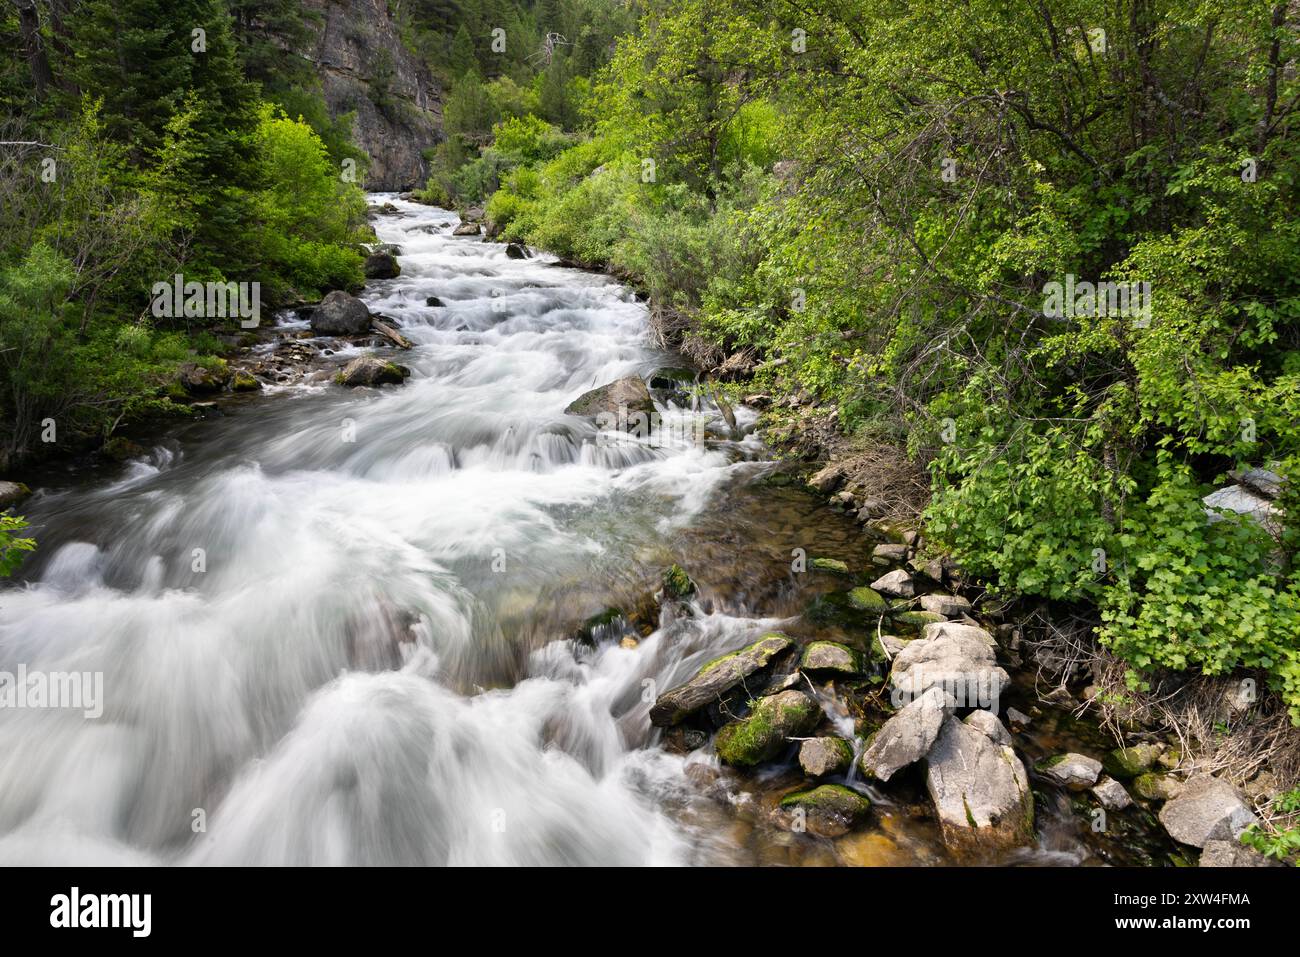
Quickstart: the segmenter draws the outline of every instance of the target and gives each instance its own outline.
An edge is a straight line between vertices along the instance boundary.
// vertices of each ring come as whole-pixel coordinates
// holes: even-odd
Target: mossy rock
[[[1141,743],[1128,748],[1117,748],[1108,753],[1103,760],[1104,770],[1114,778],[1126,780],[1133,779],[1150,770],[1155,764],[1161,750],[1153,744]]]
[[[113,436],[105,441],[100,450],[101,454],[112,461],[121,462],[140,457],[146,454],[146,449],[137,443],[121,436]]]
[[[929,624],[946,621],[945,617],[936,613],[923,611],[905,611],[892,615],[893,620],[898,624],[911,627],[922,628]]]
[[[877,615],[887,612],[889,607],[886,599],[876,591],[866,586],[861,586],[851,590],[848,595],[850,605],[857,610]]]
[[[1166,801],[1176,797],[1183,787],[1182,782],[1168,775],[1148,772],[1140,775],[1133,779],[1132,786],[1133,792],[1143,799],[1149,801]]]
[[[233,379],[231,385],[232,391],[241,392],[256,391],[262,389],[262,383],[256,377],[245,371],[240,370],[234,373]]]
[[[846,833],[866,817],[872,806],[869,799],[846,786],[835,784],[824,784],[812,789],[789,794],[781,799],[779,807],[789,823],[798,819],[794,816],[801,811],[808,831],[823,837],[836,837]]]
[[[830,672],[849,675],[861,673],[861,658],[855,651],[840,643],[822,640],[810,642],[804,649],[800,662],[800,668],[805,671],[818,672]]]
[[[722,763],[742,767],[753,766],[776,757],[783,749],[788,737],[804,735],[813,730],[822,718],[821,709],[813,699],[799,691],[791,690],[757,700],[749,717],[725,725],[715,737],[715,748]]]
[[[696,593],[697,587],[680,565],[674,563],[664,573],[662,579],[663,596],[668,599],[685,599]]]
[[[810,562],[811,566],[814,570],[832,573],[843,576],[848,576],[851,574],[847,563],[841,560],[828,558],[815,558]]]

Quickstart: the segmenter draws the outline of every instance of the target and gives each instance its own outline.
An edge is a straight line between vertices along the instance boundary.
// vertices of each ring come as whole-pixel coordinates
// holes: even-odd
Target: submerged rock
[[[798,792],[787,795],[780,801],[780,810],[786,826],[798,830],[801,823],[811,833],[823,837],[837,837],[846,833],[867,816],[871,806],[870,800],[845,786],[833,784],[823,784],[811,790]]]
[[[924,758],[930,751],[945,720],[951,715],[955,703],[941,688],[934,688],[912,701],[887,720],[871,740],[859,763],[862,773],[886,783],[897,771]]]
[[[748,717],[726,724],[715,737],[715,747],[721,761],[726,764],[741,766],[752,766],[775,757],[784,747],[789,737],[807,734],[815,728],[822,718],[821,709],[814,700],[802,692],[792,690],[759,699]]]
[[[805,646],[800,662],[800,668],[805,671],[818,672],[832,672],[848,675],[860,673],[861,665],[859,656],[849,648],[839,643],[830,641],[814,641]]]
[[[402,384],[410,372],[402,367],[374,356],[361,356],[348,363],[335,377],[335,381],[346,387],[375,386],[383,384]]]
[[[1190,779],[1177,796],[1169,800],[1159,812],[1159,820],[1171,837],[1181,843],[1203,848],[1211,840],[1236,840],[1249,825],[1259,823],[1257,818],[1237,789],[1227,781],[1207,775]]]
[[[1036,765],[1036,770],[1053,783],[1075,790],[1084,790],[1095,784],[1102,769],[1101,762],[1081,754],[1071,752],[1044,760]]]
[[[825,558],[813,558],[810,564],[812,569],[846,576],[850,574],[849,568],[846,562],[837,559]]]
[[[666,727],[676,724],[699,709],[721,699],[751,676],[772,664],[775,659],[794,646],[791,639],[778,633],[770,633],[738,651],[727,654],[706,663],[692,679],[660,696],[650,710],[650,720],[655,726]]]
[[[979,727],[948,717],[926,759],[927,787],[939,817],[945,843],[954,848],[1008,848],[1030,843],[1033,838],[1033,801],[1025,768],[1010,746],[998,743]]]
[[[371,323],[371,315],[368,308],[361,300],[342,291],[337,290],[331,292],[312,310],[310,322],[312,330],[318,334],[331,335],[357,335],[368,331]]]
[[[852,748],[848,742],[838,737],[815,737],[802,741],[798,758],[800,766],[804,773],[812,777],[819,777],[842,773],[847,770],[853,760]]]

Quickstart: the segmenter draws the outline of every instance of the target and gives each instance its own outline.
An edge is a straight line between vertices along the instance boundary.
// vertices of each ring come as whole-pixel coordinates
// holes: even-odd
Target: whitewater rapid
[[[72,709],[0,709],[0,864],[664,864],[709,861],[726,852],[680,822],[690,795],[685,759],[654,746],[645,715],[654,691],[683,677],[707,657],[739,646],[771,623],[706,613],[626,648],[611,640],[589,647],[572,641],[572,623],[641,588],[672,558],[670,543],[753,458],[755,440],[734,441],[715,411],[660,406],[667,422],[704,420],[708,442],[600,442],[593,423],[563,413],[567,403],[594,386],[672,363],[649,339],[646,310],[629,290],[603,277],[558,267],[544,257],[510,260],[503,245],[450,236],[454,214],[384,196],[400,212],[375,223],[380,240],[401,246],[401,277],[371,284],[363,296],[373,310],[395,318],[415,348],[392,357],[412,370],[403,386],[351,391],[335,385],[302,386],[235,408],[94,484],[36,496],[25,508],[41,548],[22,579],[0,591],[0,668],[103,674],[103,715],[94,720]]]

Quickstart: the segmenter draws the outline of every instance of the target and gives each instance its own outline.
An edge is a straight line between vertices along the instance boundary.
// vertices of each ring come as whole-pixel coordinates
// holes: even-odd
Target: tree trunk
[[[43,100],[53,80],[49,60],[40,31],[40,13],[35,0],[13,0],[18,13],[22,40],[22,54],[28,61],[37,98]]]

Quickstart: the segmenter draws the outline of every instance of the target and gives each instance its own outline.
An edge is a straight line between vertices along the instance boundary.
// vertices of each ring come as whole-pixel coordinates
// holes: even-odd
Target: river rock
[[[486,215],[485,207],[476,205],[465,208],[459,213],[462,223],[481,223],[484,219]]]
[[[901,569],[897,569],[888,573],[871,583],[871,588],[884,595],[894,597],[909,598],[914,596],[916,588],[912,578],[909,573]]]
[[[964,723],[979,730],[996,743],[1008,746],[1012,745],[1012,739],[1009,731],[998,718],[996,714],[988,710],[976,709],[963,719]]]
[[[639,376],[631,375],[589,391],[575,399],[565,410],[567,414],[592,417],[601,416],[615,416],[625,431],[630,425],[630,421],[638,412],[648,417],[654,413],[654,402],[645,383]]]
[[[1006,713],[1009,724],[1015,729],[1022,729],[1027,728],[1032,724],[1032,719],[1027,715],[1015,708],[1008,708]]]
[[[817,726],[823,716],[820,708],[814,700],[802,692],[791,690],[757,700],[749,717],[728,723],[715,736],[715,747],[721,761],[732,766],[752,766],[774,758],[782,751],[788,738],[809,733]]]
[[[1127,791],[1121,783],[1110,777],[1103,777],[1099,783],[1092,788],[1093,793],[1106,810],[1122,810],[1131,806],[1133,802]]]
[[[920,600],[921,607],[926,611],[938,614],[948,618],[956,618],[964,614],[969,614],[972,610],[972,606],[969,600],[960,596],[936,594],[922,596]]]
[[[512,242],[507,245],[505,254],[509,259],[518,260],[529,258],[529,254],[526,248],[522,244]]]
[[[923,640],[933,640],[943,636],[957,636],[981,642],[991,649],[996,649],[996,641],[988,631],[981,627],[960,622],[941,621],[929,624],[923,628],[921,636]]]
[[[938,685],[952,695],[959,707],[991,707],[1010,680],[1007,672],[997,664],[993,648],[979,637],[970,634],[981,629],[947,623],[940,623],[932,627],[944,629],[933,633],[934,637],[918,639],[908,644],[894,659],[891,675],[895,703],[913,700]]]
[[[462,223],[455,228],[452,232],[452,236],[478,236],[481,232],[481,228],[479,224],[475,223]]]
[[[1101,762],[1081,754],[1071,752],[1047,759],[1036,765],[1036,770],[1050,781],[1073,790],[1084,790],[1095,784],[1102,769]]]
[[[1125,780],[1134,778],[1150,770],[1155,764],[1161,752],[1159,746],[1148,743],[1138,743],[1126,748],[1118,748],[1111,751],[1103,760],[1104,769],[1114,777]]]
[[[193,395],[210,395],[221,391],[230,378],[230,372],[222,368],[214,369],[191,362],[180,364],[177,374],[179,383],[186,393]]]
[[[1205,845],[1198,863],[1198,867],[1283,867],[1280,861],[1272,860],[1253,848],[1248,847],[1235,840],[1208,840]]]
[[[882,595],[870,588],[861,586],[851,590],[848,595],[849,604],[855,609],[875,615],[879,615],[888,611],[888,602]]]
[[[815,737],[804,740],[801,745],[798,758],[800,766],[804,773],[812,777],[820,777],[841,773],[847,770],[852,761],[852,749],[848,742],[838,737]]]
[[[808,484],[816,491],[822,494],[829,494],[841,485],[845,476],[845,471],[843,465],[836,463],[826,465],[808,479]]]
[[[1237,789],[1227,781],[1207,775],[1202,775],[1189,780],[1178,795],[1163,806],[1158,816],[1169,835],[1181,843],[1203,848],[1210,840],[1235,840],[1249,825],[1259,823],[1257,818]]]
[[[391,252],[384,251],[373,253],[366,258],[364,265],[364,274],[367,279],[392,279],[400,275],[400,267],[396,258]]]
[[[1175,798],[1182,790],[1184,786],[1182,782],[1170,775],[1150,772],[1146,772],[1133,779],[1132,786],[1134,792],[1144,800],[1153,801],[1166,801]]]
[[[434,296],[428,296],[425,301],[425,305],[428,307],[440,308],[445,307],[445,302],[440,297]]]
[[[335,377],[335,381],[347,387],[374,386],[385,384],[402,384],[409,373],[402,367],[374,356],[361,356],[348,363]]]
[[[938,736],[945,720],[951,715],[954,705],[953,698],[936,686],[908,704],[887,720],[874,736],[858,763],[862,772],[886,783],[897,771],[924,758],[929,752]]]
[[[340,290],[331,291],[311,312],[311,329],[318,334],[329,335],[358,335],[369,330],[372,317],[367,306],[360,300]]]
[[[908,549],[905,544],[883,543],[874,547],[872,553],[872,560],[874,564],[886,565],[898,563],[905,561],[908,555]]]
[[[822,557],[812,558],[810,564],[810,568],[815,571],[820,571],[847,577],[851,575],[850,569],[844,560]]]
[[[650,720],[653,725],[663,727],[675,725],[700,708],[719,700],[755,673],[767,667],[779,656],[794,646],[793,640],[779,633],[769,633],[742,649],[714,659],[703,666],[692,679],[658,697],[650,711]]]
[[[834,838],[845,834],[866,817],[871,807],[870,800],[845,786],[833,784],[823,784],[811,790],[789,794],[781,800],[779,810],[782,823],[792,829],[799,829],[800,823],[809,832],[821,837]]]
[[[950,716],[945,721],[926,759],[927,787],[939,817],[945,842],[953,848],[1008,848],[1030,843],[1033,838],[1033,801],[1025,768],[1010,746],[996,741],[979,728]]]
[[[858,655],[846,646],[833,641],[814,641],[805,646],[800,663],[800,668],[805,671],[816,672],[832,672],[845,675],[859,674],[861,670],[861,664]]]
[[[21,482],[0,481],[0,510],[6,509],[19,503],[31,494],[30,488]]]

